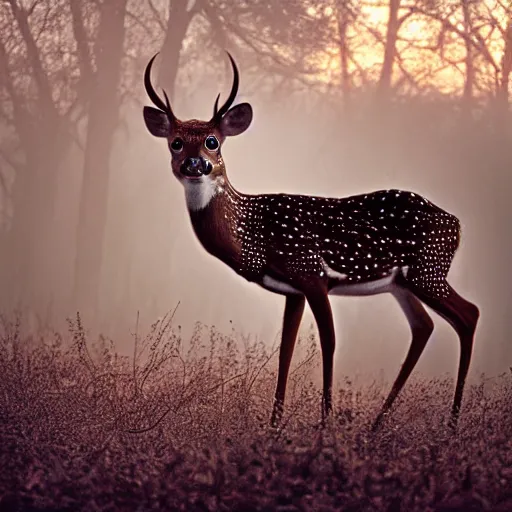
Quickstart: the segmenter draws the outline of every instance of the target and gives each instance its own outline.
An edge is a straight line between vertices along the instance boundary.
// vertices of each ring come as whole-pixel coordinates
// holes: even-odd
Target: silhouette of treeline
[[[289,109],[302,115],[304,132],[310,131],[314,146],[324,140],[327,152],[342,146],[353,157],[350,163],[357,174],[371,166],[387,173],[396,166],[413,165],[421,183],[442,179],[448,205],[453,190],[468,189],[461,196],[466,205],[494,205],[492,210],[477,217],[482,229],[504,234],[509,230],[506,213],[510,150],[509,79],[512,62],[511,2],[487,0],[404,0],[376,1],[306,0],[279,1],[173,0],[168,1],[8,0],[0,3],[0,286],[2,307],[29,309],[44,323],[79,309],[89,323],[122,318],[115,306],[122,298],[137,310],[168,311],[169,263],[173,236],[149,231],[153,221],[172,229],[172,205],[158,198],[165,184],[163,170],[154,170],[144,189],[121,177],[127,167],[143,163],[131,148],[142,129],[140,110],[145,98],[140,82],[145,64],[156,51],[160,51],[155,82],[166,89],[177,106],[178,115],[190,106],[195,91],[207,86],[212,98],[205,108],[212,108],[215,91],[231,80],[223,48],[233,52],[242,71],[244,97],[257,98],[270,109]],[[489,233],[480,243],[488,248],[477,255],[489,269],[483,291],[496,294],[497,327],[506,330],[504,307],[511,294],[499,271],[508,265],[509,237]],[[150,201],[166,206],[146,213],[142,206],[130,221],[124,214]],[[321,115],[331,129],[313,135]],[[138,261],[132,255],[142,247],[147,254]],[[153,278],[143,272],[150,265]]]

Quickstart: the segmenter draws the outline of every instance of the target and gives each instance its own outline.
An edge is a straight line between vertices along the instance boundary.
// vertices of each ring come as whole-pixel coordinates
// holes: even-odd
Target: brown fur
[[[242,241],[236,230],[237,224],[233,221],[235,214],[232,201],[230,199],[230,194],[233,190],[227,181],[226,193],[215,196],[207,207],[197,212],[191,211],[190,215],[194,231],[200,242],[208,252],[222,261],[233,269],[239,274],[243,275],[241,257]],[[225,169],[222,163],[219,168]]]
[[[183,140],[184,146],[182,151],[178,153],[171,150],[172,156],[172,169],[174,174],[178,179],[182,178],[180,168],[186,158],[191,157],[202,157],[207,159],[213,164],[212,178],[218,176],[225,175],[225,167],[220,150],[210,151],[205,147],[204,142],[209,135],[215,135],[221,144],[224,140],[220,130],[216,124],[210,121],[207,122],[193,119],[194,120],[182,121],[176,120],[169,137],[167,138],[169,146],[178,137]]]

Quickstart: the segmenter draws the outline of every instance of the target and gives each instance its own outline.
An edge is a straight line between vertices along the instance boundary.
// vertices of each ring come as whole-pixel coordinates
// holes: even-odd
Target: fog
[[[456,148],[443,153],[429,152],[419,139],[405,150],[399,147],[392,151],[362,133],[351,133],[350,127],[341,127],[338,119],[313,108],[303,111],[300,100],[289,105],[267,107],[258,94],[247,99],[252,103],[255,113],[253,124],[246,133],[226,142],[223,151],[229,178],[238,190],[249,193],[286,192],[340,197],[385,188],[402,188],[420,193],[460,218],[463,225],[462,242],[449,275],[449,281],[461,294],[479,305],[482,313],[475,350],[472,371],[500,372],[507,368],[511,349],[508,343],[506,309],[500,301],[506,299],[508,278],[504,254],[510,246],[510,231],[500,232],[500,226],[506,229],[508,216],[507,180],[486,163],[480,149],[468,146],[466,155]],[[119,155],[112,167],[110,200],[105,252],[104,285],[101,292],[100,309],[110,312],[111,317],[104,321],[104,331],[118,337],[134,329],[138,313],[141,330],[179,304],[174,320],[188,337],[197,321],[227,333],[233,328],[238,332],[252,335],[271,343],[279,333],[285,299],[246,281],[203,249],[192,231],[182,187],[172,175],[166,143],[151,136],[144,127],[140,110],[129,111],[131,132],[129,142],[119,135]],[[337,333],[336,367],[342,374],[394,372],[402,360],[410,340],[409,326],[395,299],[388,295],[371,297],[332,297]],[[454,371],[458,355],[458,342],[455,332],[433,312],[436,328],[418,368],[433,375]],[[215,88],[196,94],[191,102],[202,108],[176,108],[183,118],[208,118]],[[385,132],[387,128],[377,117],[371,118],[372,130]],[[311,328],[312,316],[307,309],[302,325],[304,333]],[[70,188],[62,183],[63,204],[69,199]],[[128,276],[119,271],[129,267]],[[475,167],[475,158],[483,162]],[[129,263],[120,264],[124,257]]]
[[[511,288],[508,257],[512,244],[509,226],[512,154],[508,113],[504,125],[497,122],[503,116],[489,107],[491,92],[479,95],[469,118],[464,118],[458,95],[443,96],[426,88],[416,95],[396,92],[392,110],[374,102],[374,86],[354,87],[350,113],[343,108],[343,98],[329,87],[329,80],[298,88],[293,80],[277,89],[274,80],[281,71],[249,58],[232,43],[242,77],[237,102],[250,101],[254,111],[253,123],[246,133],[227,140],[222,149],[229,179],[238,190],[247,193],[285,192],[340,197],[395,187],[419,193],[462,220],[462,242],[447,278],[459,293],[479,306],[481,313],[470,374],[505,372],[512,362],[512,344],[509,340]],[[110,147],[107,204],[97,305],[91,309],[78,307],[73,294],[77,254],[79,217],[84,178],[84,142],[87,136],[87,115],[76,122],[77,140],[68,146],[56,170],[51,229],[30,235],[43,240],[34,254],[37,288],[21,284],[19,261],[26,255],[17,246],[15,191],[19,171],[8,161],[17,158],[16,131],[4,117],[0,127],[5,132],[1,172],[6,183],[2,190],[3,242],[1,306],[5,315],[19,308],[29,329],[49,325],[63,330],[66,318],[80,309],[83,323],[94,335],[99,332],[112,337],[121,351],[131,350],[131,334],[137,326],[143,334],[155,320],[176,308],[173,323],[187,338],[197,322],[228,332],[250,335],[272,345],[279,334],[285,299],[243,280],[228,267],[205,252],[192,231],[182,188],[170,171],[170,155],[164,140],[152,137],[143,125],[142,106],[150,103],[142,88],[142,71],[152,51],[159,51],[159,43],[141,53],[138,46],[136,65],[124,65],[121,72],[134,88],[124,87]],[[395,375],[410,343],[409,325],[395,300],[389,295],[359,298],[332,297],[337,337],[335,360],[337,375]],[[192,50],[182,47],[177,84],[172,99],[174,112],[182,119],[209,119],[217,92],[225,99],[232,81],[222,51],[197,53],[197,42]],[[455,372],[458,358],[458,337],[443,319],[432,313],[437,326],[417,369],[435,375]],[[0,54],[9,63],[11,76],[24,61],[14,47]],[[303,333],[310,331],[313,317],[307,308],[301,327]],[[4,70],[1,87],[5,100],[13,102]],[[29,177],[39,172],[27,157],[24,161]],[[43,140],[52,125],[38,126]],[[162,59],[159,66],[170,66]]]

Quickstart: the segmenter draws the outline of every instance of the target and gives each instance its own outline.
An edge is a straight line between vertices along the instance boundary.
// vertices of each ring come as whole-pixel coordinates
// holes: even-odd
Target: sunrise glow
[[[464,32],[463,15],[459,8],[448,18],[454,30],[448,30],[441,34],[441,23],[432,17],[421,13],[414,13],[406,17],[400,27],[396,47],[401,61],[395,62],[393,77],[395,81],[407,73],[425,90],[434,88],[446,94],[459,94],[464,84],[464,61],[466,50],[463,38],[454,31]],[[362,7],[357,22],[351,24],[348,35],[350,42],[350,57],[348,65],[354,84],[358,85],[358,70],[364,70],[365,74],[374,82],[378,78],[384,55],[384,44],[390,8],[375,0],[369,0]],[[498,26],[483,26],[480,30],[481,37],[486,40],[491,57],[498,66],[501,62],[504,49],[504,32],[509,21],[504,7],[494,0],[485,0],[477,8],[493,14]],[[326,49],[325,53],[316,57],[322,62],[325,71],[320,80],[335,85],[340,79],[340,48],[333,45]],[[496,72],[488,60],[478,57],[476,64],[481,73],[491,76]],[[332,18],[333,31],[337,31],[336,14],[335,8],[329,6],[324,9],[323,15]],[[453,64],[448,66],[436,49],[440,37],[444,38],[444,57],[449,59]],[[400,9],[399,18],[407,14],[409,8],[405,6]],[[309,14],[314,15],[318,13],[310,7]]]

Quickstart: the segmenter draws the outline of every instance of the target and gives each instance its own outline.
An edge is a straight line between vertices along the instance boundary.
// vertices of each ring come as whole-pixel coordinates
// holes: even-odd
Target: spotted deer
[[[420,357],[433,330],[434,323],[422,304],[427,305],[450,323],[460,338],[460,358],[451,418],[453,426],[457,422],[479,314],[478,308],[460,296],[447,281],[447,275],[460,240],[460,223],[457,218],[416,193],[398,190],[384,190],[342,198],[334,198],[284,194],[249,195],[235,190],[228,178],[220,147],[227,138],[246,132],[252,121],[252,106],[245,102],[233,106],[239,83],[239,73],[233,57],[228,53],[234,76],[231,91],[225,103],[218,109],[219,94],[215,102],[213,117],[208,121],[193,120],[183,121],[175,117],[165,90],[163,101],[152,86],[150,76],[155,54],[146,67],[144,81],[147,94],[157,108],[145,106],[143,110],[146,127],[152,135],[166,139],[172,156],[172,171],[183,187],[193,230],[206,251],[221,260],[246,280],[285,297],[277,386],[271,419],[272,426],[278,426],[282,416],[289,367],[306,300],[310,307],[318,326],[323,366],[322,419],[332,411],[333,356],[335,347],[335,333],[329,295],[347,295],[358,296],[389,293],[395,297],[410,325],[413,340],[394,384],[373,425],[373,429],[377,428],[397,397]]]

